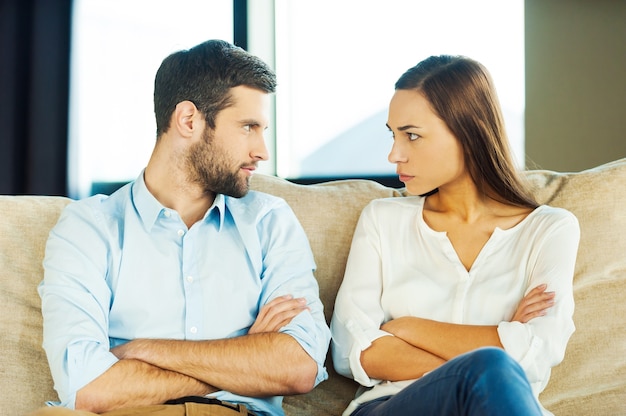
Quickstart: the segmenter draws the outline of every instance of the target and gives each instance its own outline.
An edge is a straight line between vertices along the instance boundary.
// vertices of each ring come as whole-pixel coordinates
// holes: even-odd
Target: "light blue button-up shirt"
[[[306,235],[289,206],[280,198],[253,191],[240,199],[219,195],[203,219],[188,229],[176,211],[163,207],[146,188],[142,175],[109,197],[99,195],[69,204],[49,235],[44,262],[45,276],[39,288],[44,319],[44,345],[61,405],[73,408],[77,391],[111,367],[118,360],[109,350],[132,339],[147,338],[198,340],[229,338],[247,334],[261,307],[276,297],[287,294],[306,298],[310,309],[301,313],[279,331],[292,335],[318,364],[317,384],[327,378],[324,362],[330,340],[330,332],[325,321],[317,283],[313,275],[315,264]],[[245,404],[257,412],[275,415],[282,415],[282,397],[250,398],[222,391],[210,395],[223,400]]]

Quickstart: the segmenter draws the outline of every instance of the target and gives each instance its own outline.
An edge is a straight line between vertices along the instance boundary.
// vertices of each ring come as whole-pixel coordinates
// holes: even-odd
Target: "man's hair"
[[[523,184],[515,167],[509,145],[499,102],[490,74],[482,64],[463,56],[440,55],[427,58],[405,72],[394,85],[396,90],[414,90],[423,94],[430,104],[432,109],[444,122],[462,146],[465,161],[472,179],[481,193],[498,201],[524,207],[537,207],[537,203]]]
[[[154,108],[157,127],[157,139],[168,130],[173,112],[177,104],[187,100],[192,102],[205,117],[208,127],[215,129],[215,118],[220,111],[232,105],[230,89],[239,86],[246,86],[268,93],[276,92],[276,76],[272,69],[262,60],[242,49],[222,40],[209,40],[190,49],[176,52],[164,59],[155,77],[154,94]]]

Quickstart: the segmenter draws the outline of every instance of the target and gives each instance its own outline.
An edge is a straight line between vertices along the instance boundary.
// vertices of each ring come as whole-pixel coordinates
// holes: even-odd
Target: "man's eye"
[[[408,133],[408,137],[410,141],[412,141],[417,140],[420,136],[418,134],[412,133]]]
[[[247,130],[245,131],[250,132],[252,128],[250,124],[246,125],[243,126],[244,130]]]

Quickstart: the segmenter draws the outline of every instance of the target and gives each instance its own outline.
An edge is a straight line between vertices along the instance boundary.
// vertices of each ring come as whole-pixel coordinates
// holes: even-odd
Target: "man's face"
[[[264,132],[268,126],[270,101],[267,93],[251,88],[239,85],[231,90],[233,105],[221,111],[216,118],[216,128],[212,131],[208,126],[205,130],[202,139],[191,146],[188,155],[187,161],[190,181],[199,184],[206,193],[220,193],[238,198],[244,196],[249,191],[249,179],[256,168],[258,161],[268,159],[268,154],[264,139]]]

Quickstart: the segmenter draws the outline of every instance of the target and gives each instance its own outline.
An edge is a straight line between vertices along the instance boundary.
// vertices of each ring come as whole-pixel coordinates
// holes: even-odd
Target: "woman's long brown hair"
[[[443,55],[429,57],[405,72],[394,85],[396,89],[419,91],[424,95],[437,115],[443,120],[462,146],[466,165],[477,188],[482,194],[495,200],[517,206],[535,208],[538,204],[522,181],[514,164],[497,95],[490,75],[483,65],[467,57]]]

